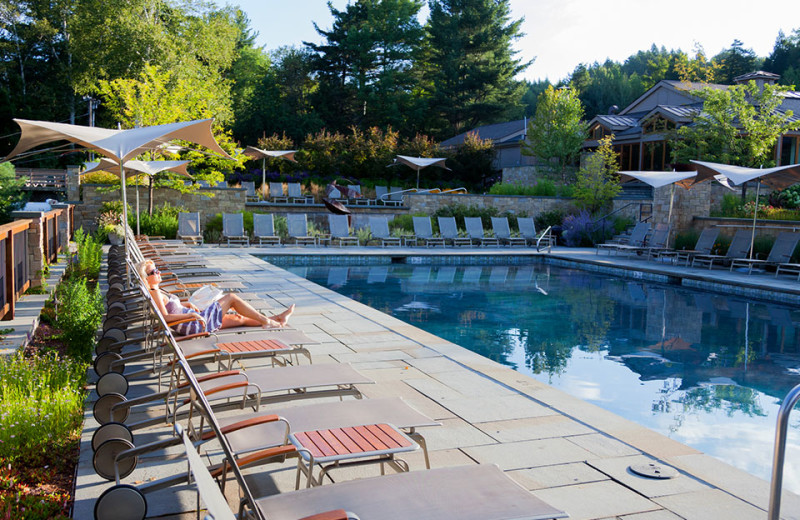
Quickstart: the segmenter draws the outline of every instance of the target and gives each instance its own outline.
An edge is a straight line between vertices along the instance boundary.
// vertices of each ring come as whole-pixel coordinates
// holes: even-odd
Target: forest
[[[537,99],[550,83],[519,80],[528,65],[518,57],[513,44],[524,33],[524,19],[512,19],[507,0],[428,0],[429,16],[423,24],[417,19],[424,0],[356,0],[340,11],[330,6],[334,21],[330,27],[315,26],[323,42],[267,49],[255,45],[257,30],[240,9],[197,0],[0,0],[0,150],[8,152],[19,137],[12,118],[38,119],[89,125],[91,105],[96,126],[124,128],[206,117],[216,118],[218,136],[228,147],[252,145],[270,136],[294,148],[330,135],[368,133],[378,129],[410,143],[442,140],[477,126],[534,116]],[[800,28],[788,35],[779,32],[770,56],[760,57],[738,40],[717,55],[708,56],[701,47],[686,51],[655,46],[636,52],[623,62],[581,63],[555,86],[569,85],[578,93],[587,120],[613,106],[624,107],[663,78],[729,84],[738,75],[756,70],[778,73],[784,85],[800,84]],[[41,155],[19,161],[17,166],[47,166],[75,161],[61,155]]]

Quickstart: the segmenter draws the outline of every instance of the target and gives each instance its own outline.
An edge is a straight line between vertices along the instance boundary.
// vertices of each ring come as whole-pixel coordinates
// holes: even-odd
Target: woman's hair
[[[146,282],[148,275],[147,270],[148,272],[148,265],[154,265],[153,260],[144,260],[136,265],[136,269],[142,281]]]

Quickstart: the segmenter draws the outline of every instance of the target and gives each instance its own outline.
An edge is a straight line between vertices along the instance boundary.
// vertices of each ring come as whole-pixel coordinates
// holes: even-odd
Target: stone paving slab
[[[719,518],[720,511],[732,519],[765,517],[766,483],[640,426],[444,340],[247,255],[254,248],[226,249],[202,248],[209,264],[243,276],[248,286],[247,291],[264,296],[276,312],[296,301],[299,305],[291,324],[322,344],[311,347],[314,363],[349,362],[377,383],[363,387],[364,398],[401,397],[412,407],[443,424],[424,431],[433,467],[475,463],[495,463],[507,470],[509,475],[549,504],[563,509],[574,519],[672,520],[678,518]],[[82,445],[75,518],[89,518],[93,500],[109,485],[97,482],[87,465],[91,453],[86,444],[97,425],[88,413]],[[626,472],[631,461],[654,460],[677,467],[684,474],[665,485],[641,481]],[[179,518],[194,508],[194,493],[154,493],[153,513],[168,518]],[[256,471],[269,490],[286,492],[294,487],[293,461]],[[142,464],[126,482],[136,482],[176,471],[171,460],[148,454]],[[425,468],[421,451],[404,456],[414,471]],[[800,511],[796,496],[786,492],[785,518],[794,518],[786,511]],[[169,428],[160,427],[136,435],[146,440],[169,434]],[[134,384],[131,395],[145,391],[153,385],[146,382]],[[366,469],[349,471],[344,478],[373,474]],[[479,249],[481,255],[508,254],[508,250]],[[362,249],[336,251],[336,255],[362,254]],[[235,486],[229,486],[229,498],[236,505]],[[219,456],[212,446],[209,461]],[[234,416],[242,412],[228,411],[221,416]],[[456,254],[449,250],[424,254]],[[458,251],[458,257],[478,251]],[[135,412],[134,417],[145,417],[148,413]],[[290,406],[303,406],[306,402],[294,402]],[[616,257],[604,261],[617,264]],[[391,345],[389,351],[376,347]]]

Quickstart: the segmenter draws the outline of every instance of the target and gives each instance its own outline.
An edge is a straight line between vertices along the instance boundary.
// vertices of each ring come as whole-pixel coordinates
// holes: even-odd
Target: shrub
[[[533,196],[556,196],[558,192],[556,185],[553,181],[546,179],[539,179],[531,185],[524,185],[520,183],[496,183],[489,189],[489,194],[496,195],[510,195]]]
[[[574,192],[577,204],[593,213],[607,207],[611,201],[621,190],[616,174],[619,169],[618,164],[618,155],[613,149],[611,144],[614,137],[613,134],[600,140],[598,150],[586,159],[585,166],[578,171]]]
[[[594,229],[593,221],[589,212],[585,210],[581,210],[578,214],[568,215],[563,221],[562,225],[563,231],[562,236],[567,246],[574,247],[588,247],[594,245],[594,241],[592,237]]]
[[[679,250],[693,250],[696,244],[700,234],[695,230],[691,230],[683,232],[677,234],[674,240],[674,249]]]
[[[534,218],[535,225],[538,231],[544,230],[548,227],[553,226],[560,226],[564,220],[565,216],[565,211],[558,209],[542,212]]]
[[[422,214],[413,215],[406,214],[394,216],[394,219],[389,222],[389,226],[393,236],[397,230],[402,234],[413,234],[413,216],[427,216]]]
[[[85,174],[81,176],[81,184],[120,185],[120,180],[119,176],[103,171],[98,171]]]
[[[70,263],[68,276],[87,277],[94,280],[98,278],[100,270],[102,258],[102,244],[106,241],[100,232],[97,237],[87,233],[80,227],[74,234],[74,240],[77,245],[77,252]],[[103,241],[99,240],[103,237]]]
[[[498,208],[490,207],[467,206],[458,204],[441,207],[434,213],[434,217],[456,217],[457,226],[464,228],[464,217],[480,217],[483,225],[484,229],[491,229],[491,217],[498,216]],[[438,219],[434,218],[435,222]]]
[[[103,308],[102,296],[98,284],[92,289],[88,289],[86,278],[74,277],[61,282],[56,291],[56,296],[59,302],[56,315],[56,326],[62,331],[61,338],[67,346],[68,353],[74,358],[86,361],[90,361],[95,342],[96,332],[102,320]]]

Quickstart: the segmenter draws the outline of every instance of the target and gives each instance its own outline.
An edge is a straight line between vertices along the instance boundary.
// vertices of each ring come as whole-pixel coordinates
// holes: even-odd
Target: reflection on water
[[[800,309],[674,287],[606,277],[588,272],[544,266],[391,266],[372,266],[288,268],[295,273],[554,386],[703,451],[765,479],[769,479],[776,414],[781,398],[800,381]],[[784,478],[787,489],[800,493],[800,489],[800,411],[793,412]]]

